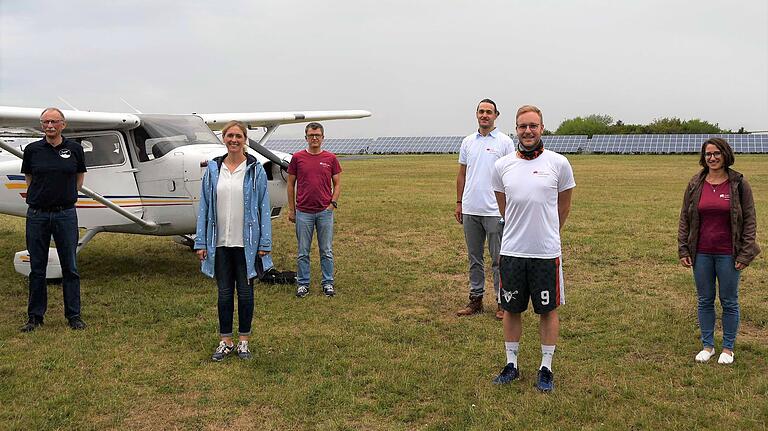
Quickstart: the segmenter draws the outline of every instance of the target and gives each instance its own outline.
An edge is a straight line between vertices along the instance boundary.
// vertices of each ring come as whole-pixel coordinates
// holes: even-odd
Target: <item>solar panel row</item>
[[[759,153],[768,154],[768,135],[730,134],[690,134],[688,135],[595,135],[590,139],[585,135],[550,135],[542,137],[546,148],[561,153],[647,154],[697,153],[705,140],[714,137],[721,137],[728,141],[736,153]],[[410,137],[387,136],[376,138],[360,138],[326,139],[323,143],[323,148],[337,154],[410,154],[433,153],[458,153],[463,136],[444,136]],[[306,147],[306,142],[302,139],[272,139],[267,142],[267,148],[288,153],[293,153]]]
[[[703,143],[708,139],[716,137],[725,139],[737,153],[768,153],[768,135],[728,134],[690,134],[686,135],[594,135],[590,144],[590,151],[596,153],[631,154],[641,154],[645,153],[658,154],[681,153],[695,153],[699,152]]]

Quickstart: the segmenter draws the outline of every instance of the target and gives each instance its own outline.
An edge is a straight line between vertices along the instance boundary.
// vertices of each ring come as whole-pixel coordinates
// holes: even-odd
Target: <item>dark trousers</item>
[[[46,272],[50,242],[52,236],[55,243],[62,271],[63,293],[65,316],[68,320],[80,316],[80,279],[76,264],[76,251],[78,240],[78,225],[76,210],[73,208],[55,212],[49,212],[28,208],[26,220],[26,239],[30,260],[28,317],[42,322],[47,308],[47,295]]]
[[[234,290],[237,289],[238,303],[238,317],[239,323],[238,334],[242,336],[250,336],[254,305],[253,288],[248,279],[244,248],[240,247],[217,247],[216,252],[214,270],[218,288],[218,312],[220,335],[224,337],[231,337],[233,333]]]

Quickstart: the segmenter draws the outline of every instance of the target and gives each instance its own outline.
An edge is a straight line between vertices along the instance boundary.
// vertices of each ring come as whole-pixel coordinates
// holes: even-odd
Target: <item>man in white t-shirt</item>
[[[478,130],[465,138],[462,142],[459,154],[459,169],[457,177],[457,203],[455,211],[455,217],[458,223],[463,224],[469,259],[469,302],[465,307],[457,311],[457,316],[467,316],[482,312],[482,305],[485,283],[484,250],[486,239],[492,263],[494,290],[498,294],[500,280],[498,263],[501,238],[501,230],[499,210],[491,184],[491,175],[494,164],[499,158],[514,151],[514,145],[510,138],[495,128],[495,121],[499,114],[495,102],[489,99],[484,99],[479,102],[476,111]],[[503,313],[497,304],[496,318],[501,320]]]
[[[541,111],[534,106],[526,105],[517,110],[516,127],[519,141],[516,152],[500,159],[495,164],[492,181],[499,208],[505,219],[501,248],[500,267],[502,287],[499,293],[499,301],[504,312],[503,327],[507,364],[493,382],[497,384],[505,384],[519,378],[517,359],[522,328],[521,313],[526,310],[530,299],[535,313],[540,315],[540,329],[542,360],[538,373],[536,387],[544,393],[554,390],[552,360],[559,331],[558,306],[565,303],[563,276],[561,264],[561,245],[560,232],[570,211],[572,193],[575,183],[572,168],[564,156],[544,148],[541,138],[544,127]]]

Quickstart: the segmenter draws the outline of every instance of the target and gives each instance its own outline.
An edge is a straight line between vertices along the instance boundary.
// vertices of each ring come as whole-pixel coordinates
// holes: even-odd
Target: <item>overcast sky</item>
[[[0,0],[0,105],[33,107],[64,106],[60,96],[81,110],[131,112],[120,97],[145,113],[231,112],[360,109],[373,111],[371,119],[328,122],[326,137],[362,137],[428,135],[466,135],[476,128],[475,104],[484,97],[495,99],[502,114],[496,124],[505,132],[514,128],[514,113],[521,104],[536,104],[543,110],[545,126],[554,131],[563,119],[595,113],[607,114],[626,123],[647,123],[660,117],[700,118],[730,129],[768,130],[768,1],[689,0],[499,1],[404,0],[400,1],[346,0],[176,1]],[[283,126],[276,136],[301,136],[301,126]]]

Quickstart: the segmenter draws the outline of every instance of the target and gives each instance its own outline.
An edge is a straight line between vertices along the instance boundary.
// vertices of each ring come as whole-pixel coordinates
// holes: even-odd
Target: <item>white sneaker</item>
[[[715,353],[714,348],[710,351],[706,350],[707,349],[702,349],[696,356],[695,358],[696,362],[703,363],[704,363],[708,362]]]
[[[718,362],[718,364],[721,364],[728,365],[732,364],[734,360],[734,356],[733,354],[729,354],[725,352],[722,352],[719,357]]]

